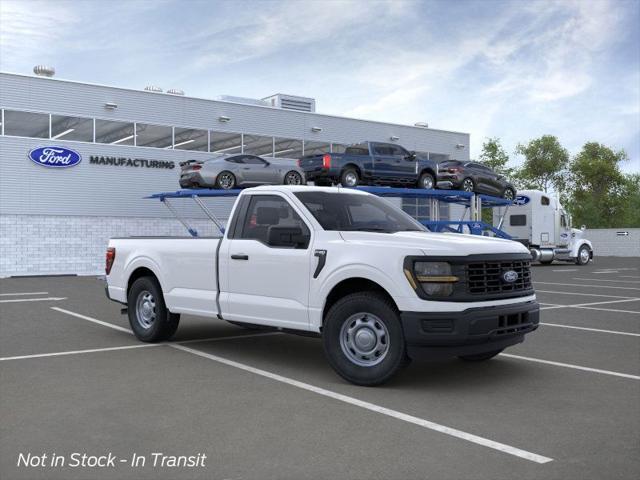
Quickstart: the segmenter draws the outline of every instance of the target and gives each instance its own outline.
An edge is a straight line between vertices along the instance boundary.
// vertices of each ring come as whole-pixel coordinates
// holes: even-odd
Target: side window
[[[525,226],[526,224],[526,215],[511,215],[510,218],[510,226]]]
[[[562,214],[560,219],[561,223],[561,227],[565,228],[567,227],[566,216],[563,214]]]
[[[245,158],[242,156],[236,156],[234,157],[230,157],[225,160],[228,162],[234,163],[238,163],[240,164],[245,163],[243,159]]]
[[[376,155],[392,155],[392,151],[388,146],[381,144],[377,144],[373,147]]]
[[[550,199],[548,197],[544,196],[542,196],[541,199],[541,205],[545,206],[550,205]]]
[[[256,156],[249,155],[244,157],[244,163],[248,164],[257,165],[264,165],[266,162],[262,159],[261,158]]]
[[[235,238],[256,240],[272,247],[293,247],[306,249],[309,243],[310,231],[304,222],[284,198],[273,195],[254,195],[250,200],[239,237]]]
[[[404,157],[408,155],[408,151],[407,151],[403,148],[399,146],[389,146],[389,150],[391,151],[391,155],[402,157]]]

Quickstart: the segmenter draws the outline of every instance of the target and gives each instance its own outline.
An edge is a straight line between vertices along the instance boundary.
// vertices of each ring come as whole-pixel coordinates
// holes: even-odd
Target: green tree
[[[516,178],[519,187],[540,189],[547,192],[552,186],[557,193],[563,191],[566,183],[565,178],[567,166],[569,162],[569,152],[563,148],[556,137],[551,135],[544,135],[539,138],[531,140],[526,144],[519,144],[516,148],[516,153],[525,156],[524,163],[517,173]]]
[[[637,220],[638,216],[638,200],[640,180],[638,175],[625,175],[621,172],[619,164],[627,159],[626,153],[622,150],[616,151],[606,146],[596,142],[587,142],[572,160],[569,167],[569,179],[570,187],[568,193],[569,199],[567,206],[573,215],[576,225],[585,224],[593,228],[631,226],[635,220],[636,225],[640,224]]]
[[[482,147],[482,152],[479,157],[481,163],[499,173],[508,177],[512,176],[514,172],[514,168],[507,167],[509,160],[509,156],[504,149],[498,137],[493,137],[491,138],[487,138]]]

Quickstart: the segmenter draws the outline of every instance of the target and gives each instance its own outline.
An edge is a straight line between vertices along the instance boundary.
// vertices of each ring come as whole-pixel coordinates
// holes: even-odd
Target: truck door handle
[[[238,260],[248,260],[249,258],[249,256],[245,254],[232,254],[231,257],[231,259]]]

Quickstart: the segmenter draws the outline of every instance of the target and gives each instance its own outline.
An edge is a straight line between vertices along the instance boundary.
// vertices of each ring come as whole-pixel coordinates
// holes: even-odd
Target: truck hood
[[[521,244],[510,240],[472,235],[452,233],[408,232],[399,232],[391,234],[372,232],[348,232],[342,231],[341,235],[346,242],[370,246],[402,248],[410,250],[421,250],[424,255],[431,256],[463,256],[479,254],[501,254],[518,253],[529,254],[529,250]]]

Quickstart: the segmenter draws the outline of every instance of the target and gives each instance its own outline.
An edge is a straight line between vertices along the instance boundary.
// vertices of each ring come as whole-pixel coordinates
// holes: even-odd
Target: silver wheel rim
[[[463,190],[469,192],[473,191],[473,182],[469,179],[465,179],[463,183]]]
[[[136,302],[136,318],[141,326],[146,329],[150,328],[156,320],[156,304],[155,299],[151,293],[145,290],[138,295]]]
[[[300,175],[296,172],[289,172],[286,177],[286,184],[291,185],[300,185],[301,183],[301,179]]]
[[[349,317],[342,326],[340,333],[340,344],[342,351],[351,362],[359,366],[368,367],[374,366],[382,362],[385,358],[389,350],[389,334],[385,324],[376,316],[370,313],[360,312]]]
[[[218,182],[222,189],[229,189],[233,187],[234,181],[232,174],[224,173],[219,176],[219,178]]]
[[[505,192],[504,197],[505,199],[509,200],[513,200],[513,192],[511,189],[507,189]]]
[[[348,172],[344,177],[344,179],[346,186],[352,187],[356,185],[358,180],[357,175],[353,172]]]
[[[427,189],[432,189],[433,187],[434,182],[432,177],[430,176],[425,176],[423,179],[422,184],[422,188]]]
[[[582,263],[587,263],[589,259],[589,253],[588,249],[584,248],[583,247],[580,251],[580,259]]]

